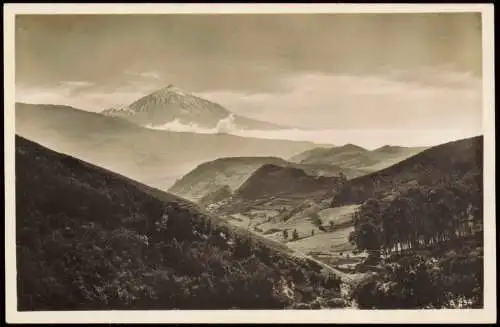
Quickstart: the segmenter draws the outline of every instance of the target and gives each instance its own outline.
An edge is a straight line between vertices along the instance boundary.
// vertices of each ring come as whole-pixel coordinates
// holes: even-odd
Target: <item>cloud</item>
[[[224,90],[200,93],[198,95],[226,106],[237,113],[282,124],[311,128],[360,129],[380,128],[385,129],[439,129],[443,128],[480,130],[482,116],[481,81],[471,75],[445,71],[429,69],[423,73],[418,71],[398,71],[376,75],[331,75],[312,73],[290,75],[282,79],[282,91],[271,93],[247,93]]]
[[[284,15],[280,14],[252,15],[45,15],[23,15],[16,18],[16,80],[38,85],[68,80],[89,80],[99,83],[120,82],[127,70],[135,73],[134,78],[154,80],[158,76],[192,91],[201,92],[223,90],[268,92],[284,74],[316,71],[332,75],[337,74],[372,73],[384,65],[404,69],[453,63],[458,71],[471,71],[480,76],[482,71],[481,13],[329,15],[325,14]]]
[[[159,72],[153,71],[138,72],[130,71],[126,71],[125,74],[135,76],[133,77],[138,77],[146,79],[160,80],[161,79],[161,75]]]
[[[156,89],[157,85],[143,84],[139,83],[127,85],[119,88],[109,87],[88,87],[83,90],[81,84],[67,83],[60,83],[59,85],[44,87],[34,87],[22,85],[16,86],[16,101],[28,103],[66,105],[74,107],[79,109],[96,112],[111,108],[129,104]]]
[[[481,79],[476,77],[469,71],[458,71],[451,65],[441,65],[443,66],[429,67],[420,67],[419,69],[409,70],[393,70],[389,72],[390,78],[394,80],[406,82],[417,83],[423,85],[456,89],[468,90],[471,89],[477,89],[481,87]]]
[[[430,146],[455,140],[475,136],[479,133],[471,129],[444,129],[434,130],[430,129],[412,130],[386,130],[382,129],[344,130],[327,129],[319,130],[307,130],[295,128],[271,130],[250,130],[240,128],[234,121],[234,115],[230,116],[220,120],[216,127],[212,128],[203,128],[194,123],[188,124],[184,124],[177,119],[162,125],[147,125],[146,127],[151,129],[172,131],[177,132],[189,132],[203,134],[211,134],[226,133],[243,137],[300,141],[311,141],[320,144],[330,144],[341,145],[349,143],[354,143],[369,149],[374,149],[386,145],[425,146]]]
[[[60,84],[70,87],[85,87],[93,85],[93,83],[86,81],[62,81]]]
[[[144,72],[139,74],[141,75],[140,76],[148,78],[156,79],[160,79],[160,74],[156,72]]]
[[[409,71],[387,70],[368,75],[355,75],[341,74],[333,75],[314,73],[290,74],[281,78],[273,91],[266,92],[223,90],[194,94],[221,104],[234,113],[249,117],[297,127],[293,129],[274,131],[242,131],[230,128],[230,133],[240,136],[302,140],[339,144],[351,142],[369,147],[387,144],[416,145],[427,145],[445,142],[453,139],[475,135],[481,132],[482,118],[481,81],[470,74],[441,69],[424,68],[420,70]],[[129,104],[163,86],[163,82],[152,78],[128,78],[118,87],[111,85],[88,85],[83,88],[84,83],[63,82],[51,87],[38,88],[18,86],[16,90],[16,99],[21,102],[63,104],[86,110],[96,111]],[[219,131],[200,131],[197,126],[183,126],[174,122],[161,128],[214,134]]]
[[[119,80],[108,83],[96,83],[80,80],[64,80],[50,85],[40,86],[34,86],[19,82],[16,86],[16,101],[30,103],[41,103],[65,105],[88,111],[99,112],[106,109],[128,105],[142,97],[150,93],[163,86],[160,73],[153,71],[138,72],[129,70],[123,73]]]

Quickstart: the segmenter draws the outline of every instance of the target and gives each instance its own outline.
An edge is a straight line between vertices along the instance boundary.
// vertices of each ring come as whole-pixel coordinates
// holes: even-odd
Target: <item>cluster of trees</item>
[[[353,288],[351,295],[361,309],[428,309],[451,308],[483,308],[483,262],[482,251],[462,246],[459,251],[450,254],[446,256],[430,256],[415,254],[392,258],[381,267],[379,272],[362,281]]]
[[[145,192],[129,181],[117,175],[42,149],[24,148],[16,153],[16,226],[18,289],[18,310],[151,309],[227,309],[231,308],[252,309],[275,309],[289,307],[296,300],[286,295],[280,287],[283,276],[291,279],[295,284],[310,288],[306,292],[311,299],[325,294],[330,298],[340,297],[340,280],[326,278],[320,273],[320,268],[287,256],[260,242],[249,239],[245,232],[235,230],[201,213],[191,206],[181,201],[175,201],[167,194],[157,191]]]
[[[458,238],[462,238],[475,235],[482,230],[482,193],[478,184],[473,182],[475,177],[471,175],[452,183],[444,183],[431,187],[421,187],[411,188],[389,199],[370,199],[362,204],[359,210],[354,216],[355,229],[350,236],[350,241],[356,245],[359,250],[366,250],[374,254],[380,253],[389,254],[395,252],[432,246]]]

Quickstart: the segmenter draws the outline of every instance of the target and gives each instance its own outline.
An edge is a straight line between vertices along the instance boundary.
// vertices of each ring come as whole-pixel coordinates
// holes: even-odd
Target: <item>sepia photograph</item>
[[[389,322],[496,322],[496,299],[493,5],[391,5],[151,4],[32,4],[4,6],[5,92],[6,305],[8,322]]]

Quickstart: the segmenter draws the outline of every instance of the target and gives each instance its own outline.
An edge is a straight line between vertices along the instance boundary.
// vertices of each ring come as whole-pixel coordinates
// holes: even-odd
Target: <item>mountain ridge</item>
[[[461,180],[465,174],[471,173],[482,177],[483,151],[483,135],[448,142],[429,148],[384,169],[349,180],[346,185],[345,189],[340,192],[332,202],[333,206],[357,204],[371,197],[384,196],[396,189],[400,191],[417,185],[434,185],[440,181],[454,179]]]
[[[354,144],[347,144],[343,146],[325,147],[319,147],[305,151],[288,159],[289,161],[306,164],[329,164],[336,165],[343,168],[350,168],[361,169],[369,172],[373,172],[387,167],[414,155],[428,148],[429,147],[407,147],[386,145],[373,150],[369,150]]]

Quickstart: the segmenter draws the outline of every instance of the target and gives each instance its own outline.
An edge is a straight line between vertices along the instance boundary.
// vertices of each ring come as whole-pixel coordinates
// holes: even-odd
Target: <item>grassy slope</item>
[[[50,310],[176,308],[192,309],[257,308],[282,308],[298,300],[294,297],[288,298],[281,293],[271,291],[281,276],[293,275],[297,285],[312,286],[311,290],[299,294],[301,299],[311,299],[322,290],[329,287],[317,271],[319,267],[303,262],[295,261],[258,241],[248,244],[242,230],[228,227],[201,212],[193,204],[111,172],[51,150],[16,136],[16,204],[18,292],[18,310]],[[335,296],[335,288],[326,293]],[[311,278],[320,284],[311,285]],[[228,235],[226,240],[220,233]]]

